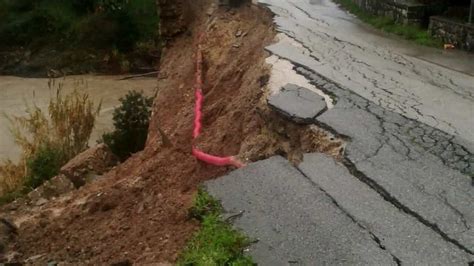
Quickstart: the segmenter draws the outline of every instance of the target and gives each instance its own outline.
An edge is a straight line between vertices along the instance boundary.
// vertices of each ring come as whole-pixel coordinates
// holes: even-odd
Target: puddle
[[[277,93],[280,89],[282,87],[289,83],[291,83],[311,90],[312,91],[325,98],[326,103],[329,109],[333,108],[334,106],[333,100],[326,94],[321,90],[310,84],[308,80],[303,76],[299,74],[294,70],[293,71],[294,65],[289,61],[281,58],[275,55],[272,55],[266,59],[267,63],[272,65],[271,75],[269,82],[270,93]],[[299,48],[303,48],[301,45],[285,35],[281,33],[277,35],[278,40],[287,42]]]

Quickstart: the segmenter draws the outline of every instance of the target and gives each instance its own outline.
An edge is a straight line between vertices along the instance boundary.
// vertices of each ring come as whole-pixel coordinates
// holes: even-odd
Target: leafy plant
[[[113,152],[122,160],[124,160],[131,156],[131,154],[138,152],[144,148],[147,136],[153,98],[144,96],[142,92],[130,91],[125,97],[120,98],[121,105],[114,110],[113,119],[115,128],[113,132],[104,134],[102,139],[104,143],[108,145]]]
[[[104,49],[116,47],[123,52],[128,51],[133,48],[137,42],[155,40],[159,21],[156,2],[152,0],[64,0],[20,0],[10,1],[0,0],[0,12],[2,23],[0,23],[0,45],[5,47],[38,45],[58,46],[55,48],[98,49]],[[96,37],[99,41],[94,41]]]
[[[30,158],[27,161],[27,165],[28,175],[26,179],[25,186],[29,188],[33,189],[39,186],[44,182],[50,179],[58,174],[60,169],[64,162],[63,154],[60,148],[56,147],[49,146],[45,146],[39,148],[37,152]]]
[[[10,122],[10,127],[15,143],[21,148],[21,156],[19,162],[15,163],[9,160],[0,163],[0,194],[5,194],[17,190],[21,190],[25,187],[37,187],[44,181],[54,176],[62,165],[78,154],[86,149],[97,117],[100,111],[101,105],[95,106],[86,93],[81,93],[76,89],[69,94],[63,95],[62,90],[62,83],[56,84],[54,80],[50,80],[48,84],[50,89],[55,92],[50,99],[47,113],[36,105],[26,107],[27,116],[6,116]],[[81,84],[76,83],[76,88]]]

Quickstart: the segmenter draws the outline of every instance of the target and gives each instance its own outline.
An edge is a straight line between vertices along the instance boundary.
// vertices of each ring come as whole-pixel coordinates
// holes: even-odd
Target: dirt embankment
[[[168,44],[162,63],[158,86],[159,90],[154,106],[146,149],[110,172],[100,180],[85,186],[79,190],[39,207],[22,207],[6,212],[18,227],[18,232],[6,255],[15,256],[18,262],[29,258],[32,263],[59,262],[93,264],[127,262],[141,264],[155,262],[174,262],[188,240],[198,227],[198,223],[189,218],[187,210],[191,206],[194,193],[201,182],[225,174],[230,168],[208,166],[198,161],[191,155],[194,94],[193,87],[195,66],[193,58],[199,33],[207,33],[203,44],[205,65],[204,83],[203,133],[196,144],[204,151],[218,155],[239,155],[242,159],[252,161],[262,159],[275,154],[281,154],[296,162],[301,158],[302,152],[319,150],[338,156],[340,142],[329,141],[322,132],[313,132],[308,128],[295,125],[280,118],[268,109],[265,102],[265,87],[269,77],[269,69],[265,62],[264,47],[273,41],[275,34],[270,13],[262,8],[249,5],[233,10],[218,9],[213,11],[210,0],[186,0],[184,4],[190,23],[185,31]],[[162,131],[170,143],[163,142]]]

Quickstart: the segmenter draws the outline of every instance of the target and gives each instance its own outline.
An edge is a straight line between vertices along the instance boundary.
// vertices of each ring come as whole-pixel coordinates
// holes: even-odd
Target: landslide
[[[18,261],[28,260],[33,263],[59,262],[89,264],[118,263],[174,263],[187,241],[198,228],[199,223],[189,217],[188,210],[198,187],[202,182],[226,174],[231,168],[209,166],[196,160],[191,154],[192,140],[194,93],[195,52],[199,34],[206,33],[203,43],[205,68],[204,83],[203,132],[196,144],[201,149],[214,155],[237,155],[243,160],[256,161],[278,153],[297,163],[303,152],[320,151],[339,157],[341,143],[326,136],[324,132],[293,124],[279,117],[268,109],[265,100],[270,70],[265,61],[264,47],[272,42],[275,36],[271,13],[262,7],[247,5],[231,10],[222,9],[212,5],[210,0],[184,0],[177,11],[186,18],[186,28],[167,43],[162,60],[158,82],[158,93],[155,100],[146,148],[96,181],[42,206],[5,206],[3,212],[18,228],[13,240],[7,246],[3,255]]]

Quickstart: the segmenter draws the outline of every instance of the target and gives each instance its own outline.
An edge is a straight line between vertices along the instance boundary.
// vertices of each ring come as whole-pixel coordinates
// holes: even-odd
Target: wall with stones
[[[406,24],[416,24],[427,25],[429,12],[428,7],[415,1],[405,0],[351,0],[356,4],[363,9],[373,14],[380,16],[385,16],[390,17],[401,23]]]
[[[185,15],[184,9],[186,5],[183,0],[157,0],[157,4],[159,5],[161,12],[160,16],[161,22],[161,36],[166,39],[166,38],[170,38],[176,35],[185,31],[186,27]]]
[[[248,0],[218,0],[219,5],[222,5],[232,7],[237,7],[241,5],[246,3],[250,3],[252,1]]]
[[[446,43],[455,45],[455,47],[472,52],[474,52],[474,26],[466,23],[462,23],[454,21],[441,17],[434,16],[430,18],[429,30],[432,35],[441,39]]]

